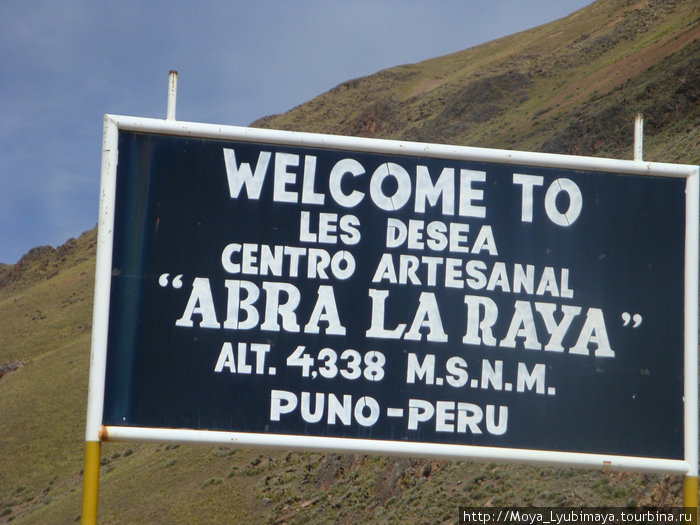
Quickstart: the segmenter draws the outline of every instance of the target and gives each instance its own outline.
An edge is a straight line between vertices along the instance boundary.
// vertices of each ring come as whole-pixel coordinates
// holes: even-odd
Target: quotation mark
[[[170,284],[169,279],[170,273],[163,273],[159,278],[159,283],[161,287],[166,287]],[[173,288],[177,289],[181,288],[183,284],[182,281],[182,273],[173,278],[172,283]]]
[[[631,320],[633,323],[632,328],[638,328],[642,323],[643,318],[640,314],[636,314],[632,315],[628,312],[624,312],[621,316],[623,321],[623,326],[628,326]]]

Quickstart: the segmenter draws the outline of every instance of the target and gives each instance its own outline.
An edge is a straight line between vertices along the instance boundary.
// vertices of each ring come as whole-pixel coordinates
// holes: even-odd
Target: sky
[[[294,0],[201,0],[195,1],[117,0],[1,0],[0,5],[0,263],[13,264],[31,248],[42,245],[58,246],[97,224],[103,114],[165,118],[169,70],[178,70],[177,120],[245,126],[266,115],[282,113],[321,94],[343,82],[401,64],[413,63],[464,49],[561,18],[589,4],[592,0]]]

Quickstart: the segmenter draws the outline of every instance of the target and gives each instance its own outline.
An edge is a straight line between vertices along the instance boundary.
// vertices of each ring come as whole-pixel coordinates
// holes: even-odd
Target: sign
[[[103,385],[95,417],[108,438],[199,440],[294,447],[603,465],[686,472],[688,439],[697,411],[696,375],[697,265],[697,167],[666,165],[291,133],[112,117],[108,124],[102,210],[109,223],[101,227],[100,246],[110,243],[97,266],[106,299],[99,315]]]

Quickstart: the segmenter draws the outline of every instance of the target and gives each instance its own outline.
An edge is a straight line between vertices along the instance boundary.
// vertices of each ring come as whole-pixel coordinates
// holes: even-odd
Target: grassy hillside
[[[645,160],[700,164],[700,10],[696,0],[670,1],[601,0],[561,20],[473,48],[420,63],[395,67],[344,84],[286,113],[261,119],[255,126],[515,149],[631,158],[633,117],[639,111],[646,113]],[[668,505],[681,503],[679,477],[414,459],[151,444],[107,443],[103,445],[99,515],[102,523],[261,523],[456,522],[459,505]],[[0,523],[69,523],[79,518],[95,248],[94,229],[56,249],[44,247],[34,249],[14,265],[0,265]]]

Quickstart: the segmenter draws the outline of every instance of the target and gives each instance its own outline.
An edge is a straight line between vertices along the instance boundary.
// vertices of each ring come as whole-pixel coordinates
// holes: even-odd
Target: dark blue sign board
[[[658,175],[669,166],[615,161],[444,147],[232,128],[225,133],[159,122],[150,126],[112,124],[117,168],[111,166],[110,251],[97,263],[109,268],[99,423],[106,436],[148,434],[149,429],[166,429],[175,440],[210,439],[252,444],[268,441],[275,446],[408,453],[425,444],[429,454],[506,459],[529,453],[537,461],[685,471],[687,463],[689,346],[688,309],[688,259],[698,256],[687,240],[697,235],[697,211],[686,200],[696,189],[697,168]]]

